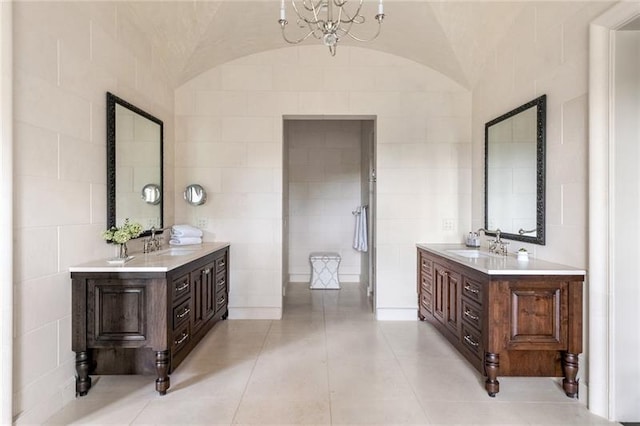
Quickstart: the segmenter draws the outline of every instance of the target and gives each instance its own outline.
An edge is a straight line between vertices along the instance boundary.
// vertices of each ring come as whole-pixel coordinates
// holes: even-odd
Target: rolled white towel
[[[172,237],[169,242],[170,245],[188,245],[201,244],[202,242],[202,238],[198,237]]]
[[[203,231],[196,227],[189,225],[183,224],[185,225],[176,225],[172,226],[171,231],[172,236],[179,237],[203,237]]]

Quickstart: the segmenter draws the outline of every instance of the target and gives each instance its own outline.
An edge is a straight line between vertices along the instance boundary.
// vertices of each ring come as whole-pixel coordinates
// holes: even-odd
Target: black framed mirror
[[[499,228],[501,236],[507,239],[545,245],[545,192],[546,94],[535,99],[485,124],[485,228],[490,234]]]
[[[127,217],[130,222],[139,222],[144,230],[141,236],[150,235],[152,227],[163,229],[163,121],[111,93],[107,92],[106,98],[107,102],[106,116],[107,126],[107,228],[114,226],[121,227]],[[149,202],[149,187],[153,189],[153,201]]]

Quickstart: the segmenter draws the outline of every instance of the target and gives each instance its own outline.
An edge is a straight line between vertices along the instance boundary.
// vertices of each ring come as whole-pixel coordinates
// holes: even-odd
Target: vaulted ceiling
[[[282,39],[278,22],[279,0],[244,1],[236,0],[196,1],[134,1],[123,4],[123,8],[149,40],[155,52],[160,58],[172,83],[177,86],[211,68],[237,58],[259,52],[288,46]],[[527,6],[527,1],[415,1],[384,0],[386,17],[380,38],[361,46],[402,56],[435,69],[467,87],[472,87],[480,69],[496,44],[508,29],[514,20]],[[372,22],[377,0],[365,0],[366,6],[365,16]],[[313,38],[304,43],[320,43]],[[340,44],[357,44],[346,40]],[[327,61],[332,59],[327,51]],[[289,8],[289,17],[293,14]]]

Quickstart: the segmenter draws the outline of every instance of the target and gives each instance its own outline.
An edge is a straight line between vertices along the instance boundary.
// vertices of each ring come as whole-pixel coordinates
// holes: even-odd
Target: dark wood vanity
[[[156,376],[155,386],[160,395],[165,395],[170,385],[169,375],[185,358],[217,321],[228,317],[229,271],[229,244],[216,244],[202,255],[184,256],[184,261],[178,260],[179,256],[169,255],[165,258],[170,267],[162,269],[162,256],[151,253],[136,263],[135,259],[124,267],[111,269],[92,266],[71,268],[72,290],[72,348],[76,355],[76,393],[81,396],[86,395],[91,386],[90,374],[152,374]]]
[[[453,255],[443,255],[444,250],[434,249],[430,246],[418,245],[418,261],[417,265],[419,318],[433,324],[486,379],[485,388],[491,397],[499,392],[498,376],[529,376],[564,377],[563,388],[568,397],[578,397],[578,356],[582,351],[582,299],[584,272],[567,267],[562,271],[551,266],[562,266],[543,262],[532,262],[532,266],[519,264],[514,258],[486,258],[493,269],[483,272],[474,266],[481,262],[476,259],[457,258]]]

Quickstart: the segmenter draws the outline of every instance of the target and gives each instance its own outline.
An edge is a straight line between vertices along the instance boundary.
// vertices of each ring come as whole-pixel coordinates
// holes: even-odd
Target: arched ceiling
[[[178,86],[210,68],[240,57],[264,51],[288,46],[282,39],[278,22],[279,0],[244,1],[236,0],[196,1],[132,1],[123,3],[121,8],[148,38],[156,56],[160,58],[172,83]],[[347,40],[340,44],[353,44],[398,55],[428,66],[448,76],[462,85],[470,88],[489,54],[527,3],[519,1],[413,1],[385,0],[385,19],[380,37],[372,42],[360,43]],[[370,20],[375,13],[376,0],[365,0],[370,11],[364,15]],[[314,39],[308,39],[305,44],[320,43]],[[288,16],[293,15],[289,5]],[[327,51],[327,61],[332,59]]]

